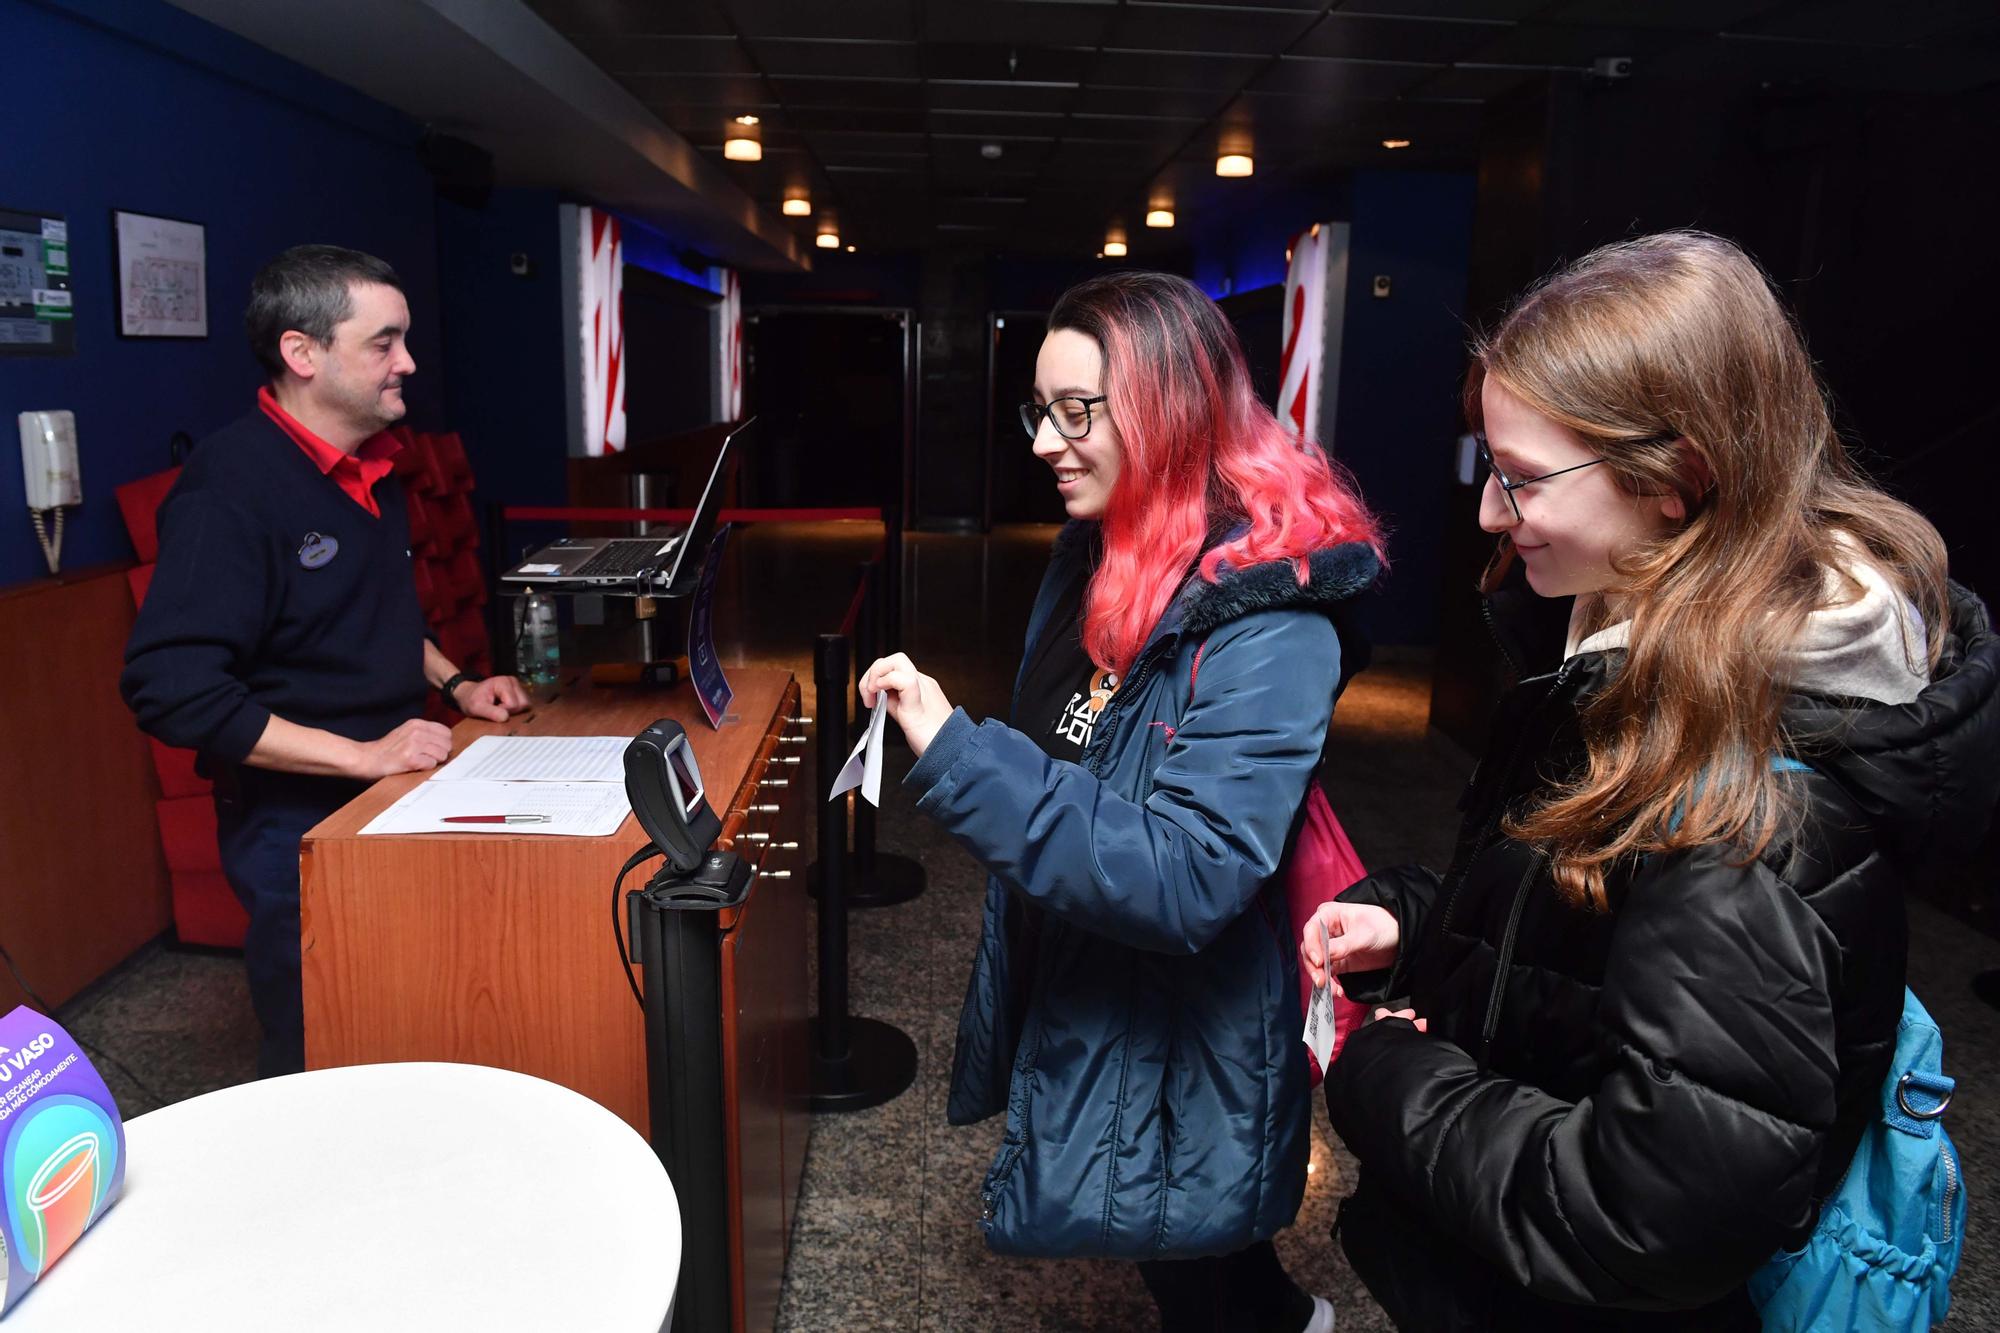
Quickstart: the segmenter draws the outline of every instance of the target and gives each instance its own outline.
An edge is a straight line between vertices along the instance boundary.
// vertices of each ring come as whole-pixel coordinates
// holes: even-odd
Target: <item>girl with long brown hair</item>
[[[1355,1033],[1325,1083],[1332,1124],[1362,1164],[1338,1227],[1350,1261],[1401,1328],[1758,1328],[1745,1282],[1780,1250],[1802,1244],[1877,1107],[1902,1008],[1907,933],[1900,894],[1930,856],[1979,836],[2000,784],[2000,646],[1977,599],[1946,581],[1944,544],[1924,517],[1866,481],[1847,458],[1805,348],[1761,269],[1729,241],[1678,231],[1601,248],[1530,291],[1475,352],[1465,400],[1488,468],[1479,521],[1501,541],[1488,581],[1490,620],[1517,673],[1470,788],[1454,863],[1442,877],[1414,868],[1370,876],[1320,912],[1332,946],[1309,924],[1300,948],[1315,980],[1329,968],[1354,999],[1407,1004]],[[1567,634],[1535,641],[1535,601],[1568,614]]]

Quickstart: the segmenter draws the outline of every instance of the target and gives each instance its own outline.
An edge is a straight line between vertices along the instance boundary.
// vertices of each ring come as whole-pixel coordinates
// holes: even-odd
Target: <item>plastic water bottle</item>
[[[523,687],[536,702],[548,702],[556,693],[560,656],[557,613],[553,600],[546,594],[531,589],[527,595],[517,600],[515,652],[516,670]]]

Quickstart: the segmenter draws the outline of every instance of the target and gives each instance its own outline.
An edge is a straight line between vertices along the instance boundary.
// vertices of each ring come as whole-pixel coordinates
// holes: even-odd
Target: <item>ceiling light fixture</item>
[[[760,161],[762,157],[762,146],[757,127],[760,123],[759,118],[753,115],[744,115],[733,118],[734,127],[726,132],[723,148],[725,159],[750,162]]]
[[[1217,157],[1215,167],[1216,175],[1220,177],[1238,178],[1249,177],[1254,174],[1254,161],[1251,155],[1244,153],[1224,153]]]
[[[811,215],[812,207],[808,191],[795,187],[787,190],[781,207],[784,215],[799,217]]]
[[[1150,228],[1163,229],[1172,228],[1175,224],[1175,216],[1173,210],[1166,208],[1153,208],[1148,211],[1145,218],[1145,225]]]
[[[816,239],[817,248],[828,249],[837,249],[842,244],[837,233],[824,231],[817,234]]]
[[[1128,252],[1126,232],[1122,223],[1114,222],[1108,225],[1105,241],[1103,245],[1103,252],[1107,257],[1120,258],[1125,257]]]
[[[857,248],[854,244],[849,244],[844,247],[845,253],[855,253]]]
[[[1412,142],[1408,139],[1386,138],[1381,141],[1382,147],[1391,150],[1410,148]]]

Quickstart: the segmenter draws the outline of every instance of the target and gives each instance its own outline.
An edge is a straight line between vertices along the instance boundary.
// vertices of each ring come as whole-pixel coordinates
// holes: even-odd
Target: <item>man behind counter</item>
[[[429,640],[414,585],[405,497],[391,470],[400,446],[386,430],[405,415],[402,381],[417,369],[405,345],[410,319],[400,278],[379,258],[334,246],[307,244],[279,254],[254,278],[245,323],[252,351],[269,376],[252,412],[200,443],[160,510],[158,567],[127,647],[121,690],[143,729],[167,744],[199,751],[201,769],[214,780],[223,870],[251,919],[244,949],[252,998],[263,1033],[257,1070],[264,1077],[304,1069],[299,927],[299,846],[304,833],[381,776],[435,767],[449,755],[449,730],[420,717],[429,686],[465,715],[500,721],[529,703],[513,677],[469,678]]]

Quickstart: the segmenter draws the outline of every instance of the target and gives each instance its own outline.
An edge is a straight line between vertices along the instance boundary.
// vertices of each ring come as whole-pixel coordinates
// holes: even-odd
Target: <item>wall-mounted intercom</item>
[[[26,503],[51,574],[58,572],[65,508],[82,504],[79,466],[73,412],[65,411],[26,411],[18,415]],[[48,513],[53,510],[52,532]]]

